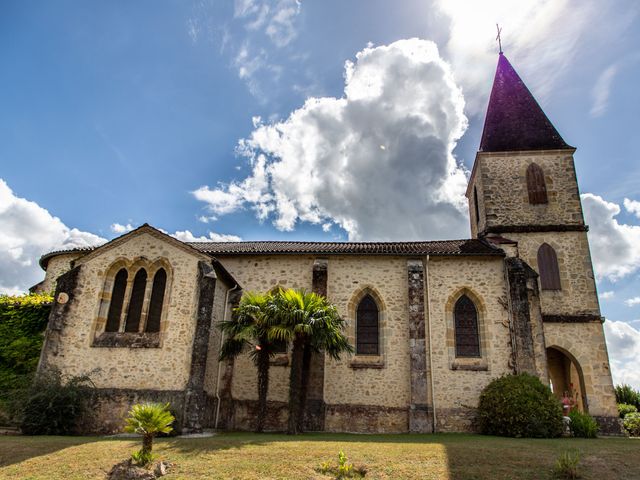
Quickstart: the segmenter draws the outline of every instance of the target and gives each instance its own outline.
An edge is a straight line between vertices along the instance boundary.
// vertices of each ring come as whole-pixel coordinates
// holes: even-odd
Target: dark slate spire
[[[486,152],[540,150],[572,148],[563,139],[547,117],[528,89],[505,56],[500,52],[497,68],[491,93],[479,151]]]

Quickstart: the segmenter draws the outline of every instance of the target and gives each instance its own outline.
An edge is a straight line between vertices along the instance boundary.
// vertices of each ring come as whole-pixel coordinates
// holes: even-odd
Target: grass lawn
[[[352,463],[367,465],[367,479],[552,479],[551,471],[556,458],[563,451],[574,448],[582,452],[581,468],[582,478],[603,480],[624,479],[640,479],[640,439],[610,438],[591,440],[573,439],[531,440],[456,434],[426,435],[384,435],[306,434],[297,437],[275,434],[228,433],[200,439],[180,439],[168,438],[156,440],[155,450],[159,457],[177,464],[166,478],[171,479],[329,479],[315,470],[320,463],[327,460],[336,461],[338,450],[343,449]],[[46,437],[0,436],[0,479],[80,479],[103,478],[113,464],[126,457],[140,445],[131,439],[112,439],[92,437]]]

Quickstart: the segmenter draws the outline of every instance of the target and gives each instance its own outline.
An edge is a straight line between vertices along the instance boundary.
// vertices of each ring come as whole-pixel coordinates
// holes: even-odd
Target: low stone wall
[[[599,435],[608,436],[622,436],[626,435],[622,425],[622,420],[618,417],[598,416],[594,416],[594,418],[597,422],[600,428],[599,431]]]
[[[337,404],[335,405],[327,405],[325,421],[325,431],[332,432],[375,433],[405,433],[409,431],[409,411],[408,407],[386,407],[371,405],[359,405]]]
[[[459,433],[473,433],[477,431],[475,423],[476,415],[476,409],[468,407],[464,407],[460,408],[438,408],[436,411],[436,432]]]
[[[170,403],[172,412],[176,417],[178,434],[182,423],[182,417],[184,402],[184,392],[168,390],[147,390],[113,389],[100,388],[95,390],[90,402],[85,416],[79,420],[77,434],[114,434],[122,432],[128,412],[133,404],[145,402],[153,402]]]

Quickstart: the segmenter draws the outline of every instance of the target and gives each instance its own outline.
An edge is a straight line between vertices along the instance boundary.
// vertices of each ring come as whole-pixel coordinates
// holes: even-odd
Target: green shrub
[[[623,421],[624,427],[631,436],[640,436],[640,413],[636,412],[634,413],[630,413],[626,415]]]
[[[480,432],[484,434],[514,437],[528,437],[547,438],[560,436],[563,431],[562,408],[560,403],[552,393],[537,377],[527,374],[507,375],[493,380],[483,391],[480,397],[477,420]]]
[[[338,454],[338,462],[337,466],[333,466],[330,462],[323,462],[317,470],[324,475],[331,475],[336,480],[340,480],[354,478],[364,478],[367,472],[366,468],[359,466],[355,466],[351,463],[349,463],[346,455],[341,449]]]
[[[626,415],[630,413],[634,413],[638,411],[637,407],[635,405],[631,405],[622,403],[620,403],[617,405],[620,418],[624,419]]]
[[[625,384],[621,385],[617,385],[615,388],[616,403],[634,405],[638,409],[640,409],[640,392],[635,390],[629,385]]]
[[[170,404],[152,403],[134,404],[129,413],[129,415],[126,421],[125,431],[142,435],[143,439],[141,450],[132,454],[132,460],[140,466],[145,466],[152,462],[154,457],[152,453],[153,439],[157,434],[162,433],[168,434],[173,430],[172,425],[176,418],[170,413]]]
[[[20,296],[12,296],[0,295],[0,401],[6,401],[12,391],[26,387],[30,384],[38,362],[53,297],[47,295],[29,294]]]
[[[65,380],[60,372],[56,370],[52,370],[37,376],[31,387],[27,392],[22,414],[23,418],[21,426],[23,433],[31,435],[63,435],[73,433],[78,420],[85,414],[88,401],[91,397],[94,386],[90,379],[87,375],[71,377]]]
[[[556,461],[554,468],[554,475],[556,478],[567,479],[576,479],[580,478],[578,470],[578,466],[581,456],[579,451],[575,450],[570,450],[562,453]]]
[[[599,427],[594,418],[587,414],[575,410],[568,413],[571,420],[570,427],[573,436],[583,438],[597,438]]]

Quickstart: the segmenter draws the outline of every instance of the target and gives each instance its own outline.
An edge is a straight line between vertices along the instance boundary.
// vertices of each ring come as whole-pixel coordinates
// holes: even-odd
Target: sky
[[[502,26],[502,49],[566,141],[577,148],[575,159],[591,247],[614,379],[640,387],[640,179],[637,142],[637,119],[640,115],[640,7],[635,0],[412,0],[393,2],[378,0],[266,0],[58,1],[0,1],[0,218],[0,293],[20,293],[43,278],[36,259],[54,249],[100,244],[146,222],[184,240],[421,240],[470,237],[464,188],[479,144],[486,106],[497,61],[496,22]]]

